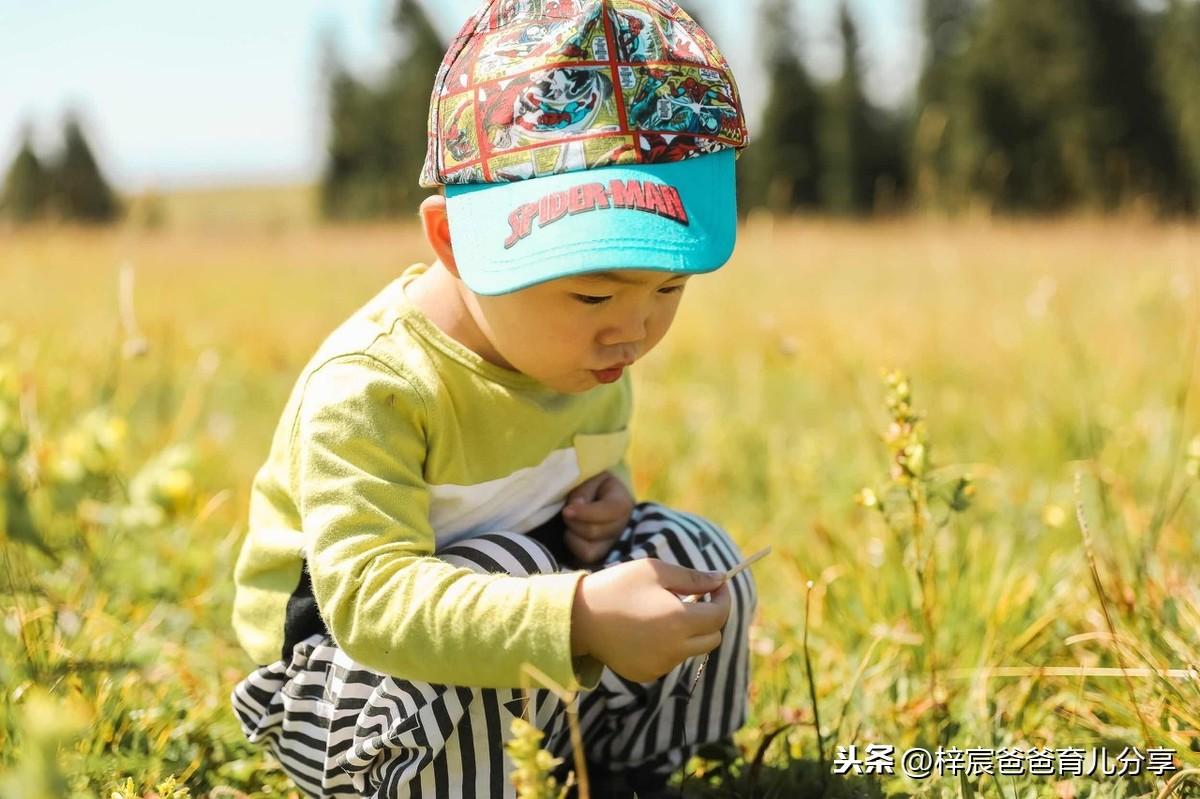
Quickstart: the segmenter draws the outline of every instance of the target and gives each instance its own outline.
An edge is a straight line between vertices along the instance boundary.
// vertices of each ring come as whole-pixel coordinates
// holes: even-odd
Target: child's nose
[[[647,321],[644,315],[630,315],[617,324],[604,330],[599,337],[600,343],[605,346],[636,345],[641,343],[646,337]]]

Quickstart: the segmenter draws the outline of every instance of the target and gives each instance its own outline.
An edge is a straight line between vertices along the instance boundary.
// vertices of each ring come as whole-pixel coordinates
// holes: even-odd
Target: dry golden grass
[[[1197,583],[1200,513],[1185,468],[1188,441],[1198,432],[1195,331],[1200,315],[1200,228],[1128,218],[1019,221],[897,219],[869,224],[819,219],[751,220],[728,267],[692,280],[674,329],[638,368],[632,461],[639,494],[705,514],[727,526],[748,552],[771,543],[779,554],[756,567],[763,602],[755,639],[754,715],[741,743],[751,755],[772,728],[796,722],[767,760],[776,786],[799,785],[813,776],[796,765],[818,759],[801,634],[805,581],[812,580],[809,646],[826,745],[877,742],[991,746],[1011,742],[1087,746],[1102,738],[1145,746],[1138,708],[1150,719],[1152,744],[1178,748],[1184,765],[1200,763],[1197,686],[1136,676],[1129,687],[1105,668],[1184,669],[1200,660],[1200,587]],[[414,224],[322,228],[301,222],[294,210],[253,224],[224,224],[204,211],[189,219],[181,210],[165,229],[47,230],[0,233],[0,320],[14,335],[15,360],[44,386],[43,417],[64,419],[105,399],[130,418],[133,443],[149,453],[180,432],[179,407],[193,402],[184,431],[202,452],[196,477],[204,497],[228,490],[232,499],[207,520],[190,546],[214,546],[225,566],[242,527],[249,480],[263,458],[285,397],[306,358],[332,328],[410,263],[431,257]],[[930,530],[936,563],[926,632],[911,574],[911,544],[853,501],[859,490],[884,479],[889,457],[878,436],[887,422],[878,369],[897,366],[913,379],[915,407],[926,413],[934,463],[972,472],[979,487],[973,508]],[[1072,515],[1074,472],[1083,471],[1099,573],[1119,633],[1137,643],[1117,662]],[[136,323],[150,345],[145,358],[123,361],[116,274],[125,262],[134,267]],[[219,642],[219,652],[237,651],[225,626],[232,578],[209,574],[207,611],[194,624]],[[216,699],[244,663],[193,667],[220,684],[196,690]],[[929,697],[928,665],[933,660],[945,674],[939,697]],[[957,784],[889,783],[935,796]],[[192,402],[200,358],[216,372]],[[220,784],[215,768],[196,772],[206,785]],[[1040,795],[1052,782],[1033,780],[1022,787]]]

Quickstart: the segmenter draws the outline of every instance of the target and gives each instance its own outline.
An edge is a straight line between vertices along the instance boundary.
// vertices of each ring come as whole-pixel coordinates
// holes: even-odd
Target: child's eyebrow
[[[578,275],[577,278],[597,281],[606,280],[623,284],[640,286],[647,282],[624,274],[618,271],[603,271]],[[661,282],[665,283],[678,279],[691,277],[687,274],[675,274]]]

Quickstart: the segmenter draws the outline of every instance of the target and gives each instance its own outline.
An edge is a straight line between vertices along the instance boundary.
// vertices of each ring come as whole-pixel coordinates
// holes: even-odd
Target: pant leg
[[[511,720],[526,713],[526,703],[532,703],[534,723],[548,734],[542,745],[559,747],[567,736],[562,703],[550,692],[469,688],[400,680],[371,671],[350,659],[327,635],[315,635],[295,646],[291,659],[257,669],[233,689],[233,707],[250,742],[264,742],[301,789],[312,797],[506,797],[515,796],[510,777],[512,766],[502,746],[511,736]],[[544,546],[526,535],[493,533],[459,542],[437,553],[442,560],[483,572],[525,575],[556,572],[560,567]]]
[[[720,645],[707,656],[688,659],[657,681],[641,684],[620,677],[605,669],[599,686],[580,699],[580,720],[588,760],[605,764],[610,770],[667,776],[682,766],[699,745],[724,739],[745,724],[749,672],[748,630],[757,602],[756,587],[748,569],[730,581],[731,611]],[[649,557],[707,571],[727,570],[741,560],[741,553],[726,532],[705,518],[652,503],[638,504],[622,538],[606,562],[606,566],[641,558]],[[702,662],[705,666],[691,690]],[[565,757],[565,749],[552,752]]]
[[[291,658],[258,668],[234,687],[231,697],[233,709],[248,740],[266,746],[292,780],[309,797],[350,797],[358,795],[349,776],[333,766],[326,752],[330,727],[345,723],[346,704],[340,710],[336,707],[330,690],[329,677],[338,649],[327,635],[315,634],[294,645]]]

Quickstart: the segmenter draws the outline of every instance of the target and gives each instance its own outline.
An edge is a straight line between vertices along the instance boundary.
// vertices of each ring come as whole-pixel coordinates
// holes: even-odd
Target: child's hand
[[[572,654],[577,655],[590,654],[622,677],[638,682],[647,682],[661,677],[685,659],[712,651],[721,642],[721,630],[730,613],[730,595],[723,574],[699,571],[655,559],[646,558],[618,564],[587,575],[578,582],[572,613]],[[683,603],[680,596],[712,593],[710,602]]]
[[[595,564],[607,555],[626,527],[634,506],[634,499],[622,481],[607,470],[587,480],[569,493],[562,513],[567,526],[565,541],[567,548],[584,564]]]

